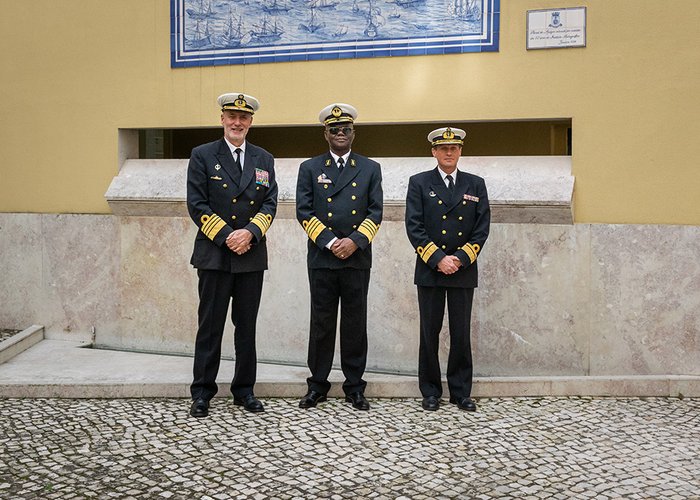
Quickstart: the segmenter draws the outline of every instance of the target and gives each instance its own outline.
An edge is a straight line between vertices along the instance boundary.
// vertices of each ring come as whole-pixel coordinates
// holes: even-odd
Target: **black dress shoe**
[[[306,395],[302,397],[299,403],[299,408],[309,408],[316,407],[317,403],[323,402],[327,400],[326,395],[312,390],[310,390]]]
[[[450,399],[450,403],[456,404],[459,409],[467,411],[477,411],[477,406],[471,398],[467,397],[461,397],[457,398],[452,396]]]
[[[198,398],[192,402],[190,410],[190,415],[193,417],[199,418],[208,416],[209,402],[202,398]]]
[[[243,406],[246,411],[253,412],[263,412],[264,408],[263,404],[252,394],[249,394],[241,398],[234,397],[234,405],[239,406]]]
[[[422,403],[422,408],[427,411],[435,411],[439,409],[440,403],[440,399],[435,396],[428,396],[423,398]]]
[[[370,408],[369,402],[367,400],[361,392],[356,392],[346,396],[345,401],[350,402],[355,409],[362,410],[369,410]]]

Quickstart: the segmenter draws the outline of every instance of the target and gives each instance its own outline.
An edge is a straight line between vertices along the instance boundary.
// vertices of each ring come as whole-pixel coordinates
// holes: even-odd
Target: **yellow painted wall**
[[[314,124],[319,109],[336,99],[358,106],[362,123],[444,122],[550,118],[573,118],[573,132],[576,222],[700,224],[700,36],[700,1],[694,0],[501,0],[500,53],[304,62],[178,69],[170,69],[170,8],[168,0],[0,0],[0,212],[109,213],[103,195],[117,170],[117,129],[122,128],[213,126],[219,122],[215,99],[223,91],[242,90],[259,97],[263,107],[254,119],[257,125]],[[587,48],[533,51],[525,50],[526,10],[569,7],[588,6]]]

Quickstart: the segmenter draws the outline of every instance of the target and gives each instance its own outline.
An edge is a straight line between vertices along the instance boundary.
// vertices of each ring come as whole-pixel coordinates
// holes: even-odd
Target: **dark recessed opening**
[[[447,125],[464,129],[468,134],[463,151],[463,156],[539,156],[571,154],[571,119],[566,119],[492,122],[458,122],[378,125],[356,124],[356,137],[352,148],[362,154],[372,157],[417,157],[430,155],[430,147],[426,137],[431,130]],[[279,158],[308,158],[326,151],[327,145],[324,139],[322,126],[254,126],[247,135],[250,141],[266,149]],[[139,131],[139,157],[145,159],[188,159],[194,146],[222,138],[221,127],[185,129],[145,129]]]

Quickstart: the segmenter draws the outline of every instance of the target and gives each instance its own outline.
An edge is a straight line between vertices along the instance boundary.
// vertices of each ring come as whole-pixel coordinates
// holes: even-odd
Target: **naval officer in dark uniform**
[[[486,187],[483,178],[458,170],[457,166],[466,132],[460,129],[447,127],[432,131],[428,136],[432,149],[432,154],[438,164],[436,168],[412,176],[409,181],[405,220],[408,237],[417,254],[414,281],[417,286],[420,320],[419,365],[419,387],[423,397],[422,406],[425,410],[432,411],[439,409],[442,392],[441,374],[438,356],[439,336],[442,326],[446,297],[448,310],[450,347],[447,370],[447,379],[451,402],[463,410],[476,411],[476,404],[470,399],[473,372],[470,336],[470,327],[472,300],[478,277],[477,259],[489,234],[490,211]]]
[[[331,385],[328,381],[334,354],[338,307],[340,302],[340,342],[341,366],[345,379],[343,389],[347,400],[357,410],[369,410],[370,406],[364,395],[366,383],[363,379],[367,353],[367,298],[372,257],[371,242],[376,235],[382,219],[383,206],[382,178],[380,164],[350,150],[355,136],[354,122],[357,117],[357,110],[348,104],[334,103],[320,111],[319,120],[325,127],[324,136],[330,147],[330,151],[301,163],[299,171],[296,194],[296,206],[297,218],[308,235],[308,248],[307,261],[310,287],[311,305],[308,360],[311,376],[307,379],[308,391],[298,404],[302,408],[310,408],[325,400]]]
[[[260,103],[254,97],[237,92],[222,95],[218,98],[224,135],[222,139],[194,148],[189,162],[187,178],[187,204],[190,216],[198,228],[191,263],[198,270],[199,286],[198,332],[196,338],[190,414],[195,417],[208,416],[209,401],[217,392],[216,377],[219,369],[222,337],[229,304],[234,327],[235,371],[230,388],[235,404],[251,412],[264,411],[263,405],[254,395],[253,389],[256,378],[256,352],[255,343],[256,323],[263,283],[263,274],[267,267],[266,233],[275,217],[278,191],[275,175],[273,156],[265,150],[246,141],[246,136]]]

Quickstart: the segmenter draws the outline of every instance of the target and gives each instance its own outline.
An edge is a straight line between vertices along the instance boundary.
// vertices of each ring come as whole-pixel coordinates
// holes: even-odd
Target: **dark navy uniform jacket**
[[[406,202],[406,228],[409,239],[417,253],[414,282],[418,286],[429,286],[473,288],[478,284],[477,258],[489,234],[490,218],[490,210],[486,187],[483,178],[467,173],[458,171],[454,192],[450,193],[437,168],[414,175],[410,178]],[[463,264],[457,272],[451,275],[446,275],[437,271],[437,264],[447,255],[456,255]]]
[[[382,220],[383,206],[382,176],[379,163],[351,151],[343,171],[339,173],[338,168],[331,155],[328,151],[324,154],[305,161],[300,165],[297,182],[296,199],[296,208],[297,218],[305,230],[309,238],[307,259],[308,267],[315,269],[335,269],[346,268],[369,269],[371,265],[371,242],[378,230]],[[341,238],[348,237],[359,247],[350,257],[344,260],[338,259],[326,246],[334,237]]]
[[[269,152],[248,142],[245,149],[244,166],[242,174],[234,162],[233,156],[224,138],[194,148],[189,162],[187,178],[187,203],[189,214],[199,229],[195,240],[191,263],[196,269],[232,272],[246,272],[267,270],[267,253],[265,235],[271,224],[276,212],[278,190],[274,170],[274,158]],[[253,233],[252,248],[243,255],[238,255],[226,246],[225,241],[230,233],[243,227]]]

